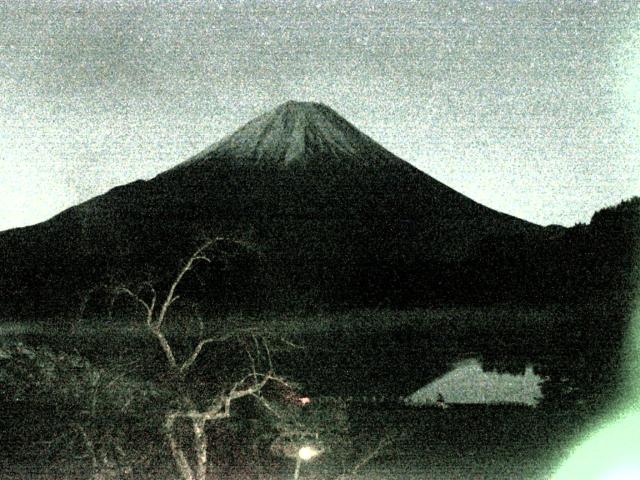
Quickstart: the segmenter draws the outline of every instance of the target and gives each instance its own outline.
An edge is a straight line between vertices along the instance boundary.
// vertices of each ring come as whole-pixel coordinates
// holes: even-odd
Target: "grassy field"
[[[276,370],[299,383],[301,391],[315,398],[354,398],[348,403],[349,433],[356,457],[365,454],[386,434],[394,441],[360,471],[362,478],[544,478],[586,427],[599,416],[615,393],[616,349],[615,318],[602,306],[573,310],[562,307],[539,308],[503,306],[487,308],[450,308],[403,311],[371,310],[317,314],[232,315],[203,322],[177,318],[168,324],[168,337],[180,355],[201,338],[244,328],[265,336],[273,345],[273,359]],[[141,321],[80,321],[73,324],[5,321],[0,324],[1,365],[3,445],[12,445],[0,454],[0,478],[33,478],[40,473],[57,471],[60,477],[90,478],[96,471],[97,451],[108,451],[112,462],[119,458],[128,465],[111,478],[172,478],[172,462],[153,411],[170,395],[162,381],[162,354],[155,341],[143,327]],[[373,403],[362,400],[373,396],[391,399],[406,395],[447,371],[454,360],[473,354],[489,368],[517,372],[527,363],[549,378],[544,386],[545,400],[538,408],[519,406],[458,406],[447,410],[410,408],[397,402]],[[189,380],[205,388],[219,388],[225,373],[247,365],[246,353],[232,342],[208,345]],[[287,478],[293,473],[288,462],[265,456],[258,461],[272,464],[258,473],[243,469],[242,459],[219,470],[232,478]],[[329,455],[304,466],[304,478],[333,478],[341,468]],[[214,446],[217,437],[234,438],[239,451],[249,446],[238,444],[240,436],[213,428],[208,432]],[[96,440],[93,453],[87,446],[86,435],[110,439],[111,443]],[[596,331],[577,327],[598,325],[611,333],[605,338]],[[238,459],[250,458],[235,451]]]

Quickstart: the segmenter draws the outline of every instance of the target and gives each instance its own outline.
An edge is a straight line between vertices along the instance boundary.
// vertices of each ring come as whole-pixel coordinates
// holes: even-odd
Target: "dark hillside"
[[[639,262],[640,234],[640,197],[634,197],[615,206],[602,209],[594,214],[589,225],[582,224],[566,229],[547,227],[541,236],[531,241],[516,235],[481,243],[473,257],[464,261],[458,270],[454,266],[451,284],[462,281],[463,276],[474,278],[478,282],[472,290],[473,294],[488,301],[525,301],[535,303],[580,303],[609,299],[627,303],[631,298],[640,278]]]
[[[391,154],[330,109],[318,104],[289,102],[258,118],[202,153],[151,180],[127,184],[70,209],[41,224],[0,234],[2,286],[12,294],[2,300],[15,310],[40,314],[71,310],[78,294],[108,277],[131,279],[173,273],[176,265],[204,235],[223,236],[246,240],[255,245],[257,258],[250,262],[248,257],[221,276],[208,279],[210,292],[216,292],[214,303],[275,308],[290,305],[314,305],[337,306],[450,302],[455,297],[442,283],[453,267],[471,258],[481,245],[507,241],[513,236],[530,243],[545,233],[541,227],[489,209],[463,196]]]

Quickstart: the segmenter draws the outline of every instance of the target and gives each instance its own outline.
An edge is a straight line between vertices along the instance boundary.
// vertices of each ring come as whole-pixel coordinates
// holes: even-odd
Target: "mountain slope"
[[[479,244],[516,236],[525,238],[541,234],[543,228],[489,209],[461,195],[387,151],[326,106],[313,103],[288,102],[259,117],[201,153],[153,179],[125,185],[68,210],[37,226],[2,233],[0,243],[5,253],[3,269],[16,291],[46,297],[48,302],[94,283],[106,275],[135,279],[146,271],[170,271],[202,235],[225,235],[236,238],[248,238],[261,251],[260,260],[248,260],[231,275],[216,273],[215,293],[226,292],[242,304],[259,289],[270,303],[322,302],[330,304],[377,303],[434,297],[444,270],[472,255]]]

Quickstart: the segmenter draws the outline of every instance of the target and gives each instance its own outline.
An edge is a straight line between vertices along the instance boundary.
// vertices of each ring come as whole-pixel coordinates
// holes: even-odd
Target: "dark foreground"
[[[519,406],[455,405],[446,410],[435,408],[412,408],[399,405],[377,405],[353,404],[350,409],[351,433],[360,446],[363,456],[375,447],[383,432],[390,440],[377,457],[359,470],[360,478],[384,479],[547,479],[568,452],[573,442],[585,432],[592,417],[588,411],[556,411]],[[84,452],[78,451],[64,463],[54,462],[42,454],[49,445],[37,438],[37,432],[47,431],[56,421],[55,412],[29,412],[25,405],[4,406],[0,426],[5,438],[3,460],[0,469],[0,478],[100,478],[91,475],[91,465]],[[226,478],[292,478],[293,466],[284,462],[269,471],[254,475],[251,469],[241,465],[226,471]],[[341,465],[329,465],[319,458],[303,466],[302,478],[337,478],[341,472]],[[146,469],[157,478],[175,478],[170,465]],[[14,430],[16,417],[32,414],[28,429]],[[154,437],[154,432],[128,431],[128,435],[136,435],[139,443]],[[137,478],[134,472],[121,472],[108,478]],[[64,449],[66,445],[57,445],[57,449]]]
[[[300,388],[318,403],[333,398],[344,410],[345,422],[341,440],[326,453],[302,465],[300,479],[333,479],[362,462],[354,478],[385,479],[547,479],[569,451],[607,409],[617,392],[616,382],[621,334],[611,327],[621,318],[593,308],[567,315],[566,309],[494,309],[363,313],[289,319],[280,324],[264,322],[260,325],[278,337],[284,334],[302,348],[273,352],[277,368],[300,383]],[[72,329],[5,323],[1,330],[0,399],[0,478],[165,479],[178,478],[160,426],[165,395],[157,344],[129,325],[87,325]],[[472,351],[488,369],[518,373],[526,363],[548,379],[543,386],[544,397],[538,408],[510,405],[451,405],[449,409],[410,407],[399,402],[378,400],[406,395],[447,371],[450,363]],[[208,427],[212,478],[251,479],[293,479],[294,462],[271,454],[262,431],[256,428],[251,407],[239,408],[227,425]],[[212,349],[200,359],[193,380],[205,388],[216,388],[218,366],[246,362],[243,351]],[[349,445],[348,454],[341,455],[341,444]],[[24,348],[6,347],[20,341]],[[377,402],[362,400],[378,394]]]

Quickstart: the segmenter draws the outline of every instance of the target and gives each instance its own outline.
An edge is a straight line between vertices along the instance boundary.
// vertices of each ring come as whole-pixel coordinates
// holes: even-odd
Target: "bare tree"
[[[217,341],[213,338],[201,339],[188,357],[178,364],[175,354],[164,333],[163,329],[169,308],[181,297],[175,292],[185,276],[197,263],[202,262],[210,263],[212,259],[211,255],[208,251],[218,242],[228,241],[228,239],[219,237],[212,239],[208,239],[198,247],[182,266],[173,280],[163,299],[159,299],[155,286],[151,281],[142,282],[135,291],[124,285],[120,285],[115,288],[116,295],[121,294],[128,295],[143,307],[145,314],[146,329],[157,339],[166,359],[168,368],[171,373],[178,373],[184,375],[193,364],[206,344]]]
[[[278,382],[286,384],[285,380],[271,372],[265,373],[251,373],[237,382],[229,389],[214,396],[207,408],[202,409],[192,408],[173,410],[167,413],[164,426],[174,460],[184,480],[204,480],[207,476],[207,466],[208,442],[205,430],[208,422],[218,421],[230,417],[233,402],[239,399],[250,396],[259,397],[261,402],[268,403],[261,395],[261,390],[270,382]],[[174,432],[175,422],[179,419],[185,419],[191,422],[193,433],[193,448],[195,455],[195,465],[190,465],[186,455],[175,437]]]
[[[273,371],[269,346],[267,340],[250,330],[227,332],[223,335],[200,338],[196,345],[182,359],[178,358],[165,333],[166,318],[171,307],[180,297],[176,292],[185,275],[201,262],[211,263],[213,257],[212,250],[215,245],[221,242],[231,242],[226,238],[218,237],[204,241],[184,263],[170,284],[165,294],[160,296],[153,283],[149,281],[142,283],[135,290],[121,284],[115,288],[115,293],[129,296],[141,306],[145,314],[145,325],[148,332],[156,338],[164,354],[168,370],[177,385],[184,380],[186,375],[196,362],[206,345],[216,342],[242,341],[248,338],[250,347],[245,347],[250,367],[245,375],[229,387],[211,396],[199,406],[187,394],[182,397],[179,407],[169,409],[165,415],[164,430],[173,458],[183,480],[205,480],[207,473],[208,441],[206,433],[207,423],[230,418],[233,403],[242,398],[251,396],[259,400],[259,403],[269,409],[271,404],[260,393],[269,382],[274,382],[289,386],[285,379],[276,375]],[[176,423],[180,420],[190,421],[193,437],[193,455],[187,455],[176,435]],[[262,371],[258,371],[257,358],[266,359],[266,368]],[[195,456],[195,462],[188,459]],[[233,242],[242,246],[242,242]]]

